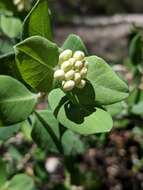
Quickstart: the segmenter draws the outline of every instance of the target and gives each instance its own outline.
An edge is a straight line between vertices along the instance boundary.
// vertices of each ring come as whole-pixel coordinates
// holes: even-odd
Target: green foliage
[[[63,134],[62,139],[62,143],[64,151],[64,154],[67,155],[73,155],[80,154],[84,153],[85,149],[85,148],[84,144],[78,135],[74,133],[70,130],[68,130]]]
[[[25,120],[31,113],[34,109],[35,105],[37,101],[37,95],[33,94],[22,84],[18,81],[8,76],[0,75],[0,118],[3,124],[9,125],[12,124]]]
[[[21,21],[17,18],[11,17],[7,17],[3,15],[0,17],[0,25],[2,30],[5,34],[6,35],[11,38],[14,38],[18,36],[19,35],[20,35],[22,29],[22,25]]]
[[[92,84],[95,91],[95,101],[100,105],[107,105],[115,103],[120,101],[124,99],[128,96],[128,88],[127,84],[120,79],[113,71],[107,63],[102,59],[96,56],[91,56],[86,58],[89,63],[89,67],[88,70],[87,78],[91,83]]]
[[[106,132],[110,130],[112,126],[112,120],[109,114],[105,111],[99,108],[90,106],[90,108],[85,107],[81,107],[79,103],[79,105],[74,104],[70,101],[69,101],[65,95],[60,89],[55,89],[57,90],[53,90],[49,95],[49,102],[50,106],[60,123],[66,127],[78,133],[86,135],[94,133]]]
[[[69,35],[61,47],[51,41],[52,37],[49,9],[47,0],[38,0],[24,21],[22,32],[22,39],[18,38],[22,30],[12,26],[17,25],[15,18],[9,13],[3,13],[8,16],[0,17],[4,20],[1,27],[2,37],[1,41],[5,43],[3,49],[1,44],[1,53],[7,53],[0,56],[0,151],[1,155],[0,166],[0,190],[35,190],[34,182],[36,185],[37,189],[74,189],[77,185],[84,189],[104,189],[103,180],[106,184],[106,179],[102,177],[105,175],[109,181],[111,171],[113,166],[117,172],[121,172],[113,161],[110,166],[111,156],[113,154],[116,162],[116,155],[130,163],[130,174],[141,171],[142,173],[142,157],[141,153],[143,148],[142,134],[143,102],[143,83],[142,76],[143,72],[142,57],[142,32],[139,30],[130,43],[128,63],[125,62],[128,71],[133,75],[133,79],[129,81],[131,92],[128,98],[129,91],[126,82],[121,79],[112,69],[108,63],[95,55],[88,54],[87,48],[80,37],[74,34]],[[59,59],[60,53],[67,49],[73,50],[73,55],[75,51],[83,51],[85,55],[85,60],[81,59],[88,69],[88,73],[83,79],[87,82],[84,88],[75,87],[70,91],[65,91],[60,81],[53,80],[53,74],[59,67],[60,62]],[[55,157],[54,162],[58,161],[57,171],[51,172],[46,167],[50,157]],[[55,179],[59,173],[63,175],[62,184],[59,184]],[[111,115],[114,119],[114,128],[112,134],[107,135],[113,126]],[[16,138],[11,138],[16,134]],[[21,19],[25,13],[22,13]],[[124,130],[128,128],[124,134]]]
[[[1,126],[0,129],[0,141],[5,141],[9,139],[11,137],[15,135],[13,134],[16,134],[19,130],[21,126],[20,124],[16,124],[14,125],[13,125],[5,127]]]
[[[43,92],[46,92],[51,90],[53,83],[53,70],[56,65],[57,65],[58,61],[58,56],[59,54],[57,45],[42,37],[38,36],[35,36],[28,38],[15,46],[16,59],[18,67],[22,77],[26,83],[30,85],[33,88]]]
[[[0,55],[7,53],[9,53],[13,51],[13,43],[8,39],[0,39]]]
[[[24,174],[18,174],[20,175],[16,175],[9,181],[8,181],[2,189],[3,190],[21,190],[19,189],[23,190],[25,189],[28,190],[36,190],[35,185],[34,187],[34,183],[32,179],[32,178]]]
[[[138,34],[132,39],[129,50],[129,55],[132,62],[132,63],[136,65],[142,62],[143,58],[143,51],[142,46],[143,48],[143,43],[141,34]]]
[[[107,110],[110,114],[112,116],[120,115],[121,114],[125,111],[124,106],[124,102],[118,102],[120,103],[116,103],[111,105],[107,105],[106,108]]]
[[[46,110],[38,112],[37,111],[38,116],[40,117],[36,117],[37,115],[35,115],[35,120],[33,127],[32,134],[33,139],[39,146],[40,147],[45,150],[48,150],[52,152],[56,152],[58,151],[56,146],[54,142],[54,140],[55,138],[59,140],[60,136],[59,127],[58,121],[55,118],[50,110]],[[53,135],[55,137],[52,139]],[[43,122],[44,120],[44,124]],[[51,133],[51,137],[50,135]]]
[[[9,75],[20,80],[21,78],[20,74],[17,67],[15,59],[15,55],[12,51],[12,53],[10,53],[0,56],[0,74],[7,75]]]
[[[137,104],[133,105],[131,112],[137,115],[143,115],[143,101],[138,102]]]
[[[86,55],[88,54],[87,50],[83,42],[80,37],[74,34],[70,34],[66,40],[65,41],[63,45],[62,44],[62,49],[65,49],[63,50],[67,49],[71,49],[73,51],[79,50],[83,51]]]
[[[52,40],[52,32],[50,20],[50,13],[48,4],[48,0],[38,0],[37,2],[25,19],[24,21],[23,28],[22,38],[23,40],[31,36],[38,35],[46,38],[50,40]]]
[[[92,135],[90,134],[109,132],[113,126],[113,122],[109,111],[112,115],[120,113],[116,109],[121,108],[114,104],[123,100],[128,97],[128,87],[126,83],[120,79],[107,63],[102,59],[96,56],[89,56],[87,49],[80,37],[74,34],[69,35],[61,47],[52,42],[52,33],[49,9],[47,0],[38,0],[24,21],[22,30],[19,21],[14,18],[2,16],[2,30],[9,39],[14,38],[11,44],[14,45],[10,53],[2,55],[0,59],[0,141],[5,141],[19,131],[23,133],[21,138],[25,138],[27,143],[31,143],[32,139],[36,143],[39,148],[37,163],[34,163],[35,171],[31,170],[34,177],[34,171],[43,180],[47,180],[47,176],[45,172],[45,166],[41,161],[48,152],[59,154],[75,156],[77,154],[82,154],[85,150],[87,146],[81,135]],[[74,62],[72,66],[75,77],[75,72],[79,74],[80,82],[84,81],[83,89],[77,84],[75,85],[75,80],[72,78],[75,87],[70,91],[66,91],[62,88],[61,81],[55,81],[54,72],[59,68],[60,58],[64,62],[73,56],[73,60],[81,64],[82,68],[77,68]],[[33,180],[24,174],[21,174],[14,177],[3,186],[3,190],[20,190],[18,189],[34,190]],[[19,151],[12,145],[8,150],[11,157],[17,164],[18,172],[25,173],[25,159]],[[35,155],[33,145],[25,157],[30,160],[31,153]],[[70,55],[66,55],[61,58],[61,53],[69,48]],[[44,101],[44,105],[40,111],[36,109],[36,105],[41,106],[41,101]],[[80,73],[83,68],[87,71],[87,76]],[[15,171],[13,171],[9,174],[8,178],[14,175]],[[17,37],[22,31],[22,40]],[[64,80],[68,80],[65,76],[66,71],[63,71]],[[105,134],[100,141],[105,141]],[[19,168],[19,163],[22,159],[23,161]],[[36,178],[37,185],[40,180]],[[78,55],[74,56],[75,51]],[[45,106],[48,102],[48,108]],[[106,106],[111,106],[110,109]],[[24,86],[27,85],[28,89]],[[32,93],[37,92],[37,94]]]
[[[1,160],[0,161],[0,188],[5,184],[7,176],[6,163],[5,161]]]

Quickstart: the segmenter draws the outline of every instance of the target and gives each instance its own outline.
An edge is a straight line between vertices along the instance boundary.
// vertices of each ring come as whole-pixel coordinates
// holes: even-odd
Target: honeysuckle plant
[[[50,14],[47,0],[38,0],[24,21],[20,42],[14,46],[14,51],[0,57],[0,123],[3,128],[0,128],[7,138],[16,131],[24,124],[31,128],[32,132],[31,134],[33,139],[40,147],[53,151],[57,151],[64,153],[68,142],[70,142],[69,147],[73,146],[75,142],[75,138],[73,138],[74,132],[84,135],[107,132],[111,130],[113,123],[111,116],[106,110],[106,105],[110,105],[123,100],[128,96],[128,86],[112,69],[103,59],[94,55],[89,55],[86,47],[80,37],[74,34],[69,35],[61,47],[52,41],[52,33],[50,25]],[[47,109],[37,110],[36,106],[43,94],[48,103]]]

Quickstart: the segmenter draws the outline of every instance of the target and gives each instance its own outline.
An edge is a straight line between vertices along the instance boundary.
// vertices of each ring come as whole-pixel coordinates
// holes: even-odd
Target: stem
[[[39,115],[36,111],[35,114],[37,118],[42,124],[47,132],[48,132],[51,137],[57,148],[60,153],[63,153],[63,148],[61,142],[57,137],[53,131],[47,123],[40,115],[40,113]]]
[[[67,96],[71,102],[75,105],[78,105],[79,103],[76,98],[72,93],[73,92],[67,92],[67,94],[66,92]]]

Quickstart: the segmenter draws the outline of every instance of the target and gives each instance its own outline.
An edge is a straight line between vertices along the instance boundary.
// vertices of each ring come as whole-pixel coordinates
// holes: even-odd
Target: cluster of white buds
[[[16,5],[18,10],[18,11],[29,10],[31,5],[32,0],[13,0],[14,5]]]
[[[70,91],[75,87],[80,88],[84,88],[86,81],[84,80],[86,76],[87,72],[88,64],[86,60],[85,62],[85,56],[84,52],[80,51],[77,51],[73,52],[69,49],[67,49],[62,52],[59,57],[59,67],[54,73],[54,78],[58,80],[59,81],[61,81],[62,87],[64,91]]]

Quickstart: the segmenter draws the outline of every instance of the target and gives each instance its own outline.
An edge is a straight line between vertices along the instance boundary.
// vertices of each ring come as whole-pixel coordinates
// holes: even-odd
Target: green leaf
[[[14,51],[13,50],[13,45],[15,44],[11,43],[13,42],[8,39],[3,39],[3,37],[1,37],[0,40],[0,53],[1,55],[7,53]]]
[[[132,108],[133,106],[139,102],[142,102],[143,100],[143,90],[142,89],[134,88],[130,93],[128,98],[126,100],[127,105],[128,103],[128,107]]]
[[[84,144],[80,138],[79,135],[76,134],[69,130],[68,130],[63,134],[62,139],[62,144],[64,149],[64,153],[65,155],[69,155],[82,154],[85,150]]]
[[[6,182],[7,176],[6,162],[0,159],[0,190],[1,188],[4,184]]]
[[[107,63],[102,59],[96,56],[91,56],[86,58],[89,64],[87,76],[87,78],[91,83],[95,91],[95,100],[97,104],[102,105],[106,105],[115,103],[120,101],[124,99],[128,96],[128,87],[126,83],[120,79]]]
[[[21,79],[21,77],[16,64],[15,59],[15,54],[13,53],[10,53],[0,56],[0,74],[7,75],[9,75],[15,78],[20,79]]]
[[[24,174],[20,174],[16,175],[10,180],[8,185],[6,189],[5,187],[4,190],[8,189],[9,190],[35,190],[34,182],[33,182],[32,178]]]
[[[23,41],[15,46],[16,59],[19,70],[24,81],[28,84],[33,88],[38,89],[36,90],[46,92],[50,90],[51,90],[53,82],[53,72],[54,67],[58,64],[58,60],[59,54],[57,45],[42,37],[38,36],[34,36],[27,39]]]
[[[1,28],[2,30],[8,37],[13,38],[17,37],[20,33],[22,29],[22,24],[20,20],[16,18],[12,17],[7,17],[3,15],[1,17]]]
[[[10,125],[24,120],[30,115],[34,108],[37,101],[37,95],[31,93],[23,84],[11,77],[2,75],[0,77],[0,119],[4,125]]]
[[[22,160],[23,156],[21,152],[20,153],[20,149],[19,151],[18,148],[13,145],[12,145],[8,147],[9,156],[10,156],[12,160],[13,160],[17,163],[18,161],[20,163]]]
[[[137,104],[133,105],[132,110],[131,108],[131,112],[137,115],[143,115],[143,101],[139,102]]]
[[[19,130],[21,126],[20,124],[17,124],[13,125],[4,127],[0,127],[0,141],[5,141],[16,134]]]
[[[65,50],[66,49],[70,49],[75,52],[76,51],[78,50],[83,51],[87,56],[88,53],[86,48],[83,42],[80,37],[74,34],[70,34],[66,40],[65,41],[63,45],[62,44],[62,49]]]
[[[81,120],[80,110],[81,112],[81,110],[74,106],[72,105],[69,110],[68,108],[68,104],[64,104],[66,105],[62,106],[58,113],[57,117],[60,123],[61,123],[66,127],[80,134],[87,135],[91,134],[107,132],[111,130],[113,124],[110,115],[105,111],[101,109],[97,108],[96,109],[93,113],[87,116],[85,115]]]
[[[56,109],[60,108],[60,106],[64,104],[64,103],[68,101],[68,99],[65,95],[65,93],[60,89],[58,88],[53,90],[49,93],[48,98],[48,99],[50,107],[54,113],[55,116],[56,112],[55,114],[56,110]]]
[[[50,18],[49,8],[48,4],[48,0],[38,0],[35,5],[27,16],[24,21],[23,28],[22,39],[25,39],[31,36],[35,36],[36,35],[44,37],[50,40],[52,40],[52,32]]]
[[[129,49],[129,56],[132,62],[132,63],[137,64],[139,64],[143,59],[143,51],[142,53],[143,49],[142,50],[143,46],[142,37],[140,34],[138,34],[132,39]]]
[[[35,117],[35,121],[33,126],[32,135],[33,140],[36,142],[39,147],[45,150],[48,150],[52,152],[57,152],[57,148],[52,138],[54,134],[54,139],[56,135],[56,137],[58,140],[60,135],[59,130],[59,126],[58,122],[51,111],[49,110],[44,110],[39,112],[38,113],[43,120],[45,121],[46,125],[44,125],[38,117]],[[51,135],[52,132],[52,137]]]
[[[109,114],[105,111],[99,108],[94,108],[94,110],[91,106],[91,110],[82,109],[79,105],[75,105],[68,101],[67,97],[65,97],[63,92],[59,89],[54,89],[49,95],[49,103],[52,110],[54,114],[57,118],[60,123],[64,126],[80,134],[81,134],[87,135],[97,133],[110,131],[110,130],[112,127],[112,119]]]
[[[120,114],[122,114],[126,112],[124,102],[119,102],[117,103],[105,106],[107,111],[108,111],[108,114],[109,112],[111,116],[116,116]]]
[[[30,123],[28,119],[21,123],[21,132],[23,133],[24,137],[26,140],[31,142],[32,140],[31,134],[32,130],[32,124],[33,120],[32,122],[31,119],[33,119],[33,117],[31,118],[30,116],[30,121]]]

